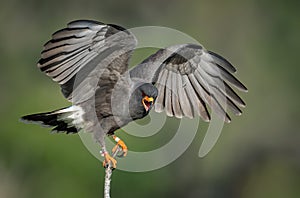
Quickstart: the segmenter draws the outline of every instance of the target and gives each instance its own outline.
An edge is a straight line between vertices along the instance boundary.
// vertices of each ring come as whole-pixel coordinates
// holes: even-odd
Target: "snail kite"
[[[66,28],[59,30],[53,34],[51,39],[44,46],[38,65],[39,69],[58,83],[65,98],[72,102],[72,106],[49,112],[23,116],[22,121],[36,123],[46,126],[53,127],[52,131],[57,132],[76,133],[82,130],[93,133],[94,137],[101,147],[101,152],[104,157],[104,166],[111,162],[116,168],[116,160],[109,155],[106,149],[104,139],[106,135],[111,135],[123,151],[124,157],[127,153],[127,148],[123,141],[114,134],[116,130],[124,126],[133,120],[140,119],[146,116],[153,107],[157,113],[165,111],[167,115],[179,118],[185,117],[192,118],[199,115],[204,121],[210,121],[209,107],[227,122],[231,120],[226,110],[230,110],[234,114],[239,116],[242,112],[239,107],[245,107],[245,104],[232,87],[242,91],[248,90],[233,74],[237,71],[228,61],[216,53],[206,50],[202,46],[194,44],[183,44],[171,46],[164,49],[160,49],[135,67],[129,70],[128,63],[137,43],[135,36],[127,30],[119,26],[88,20],[78,20],[69,23]]]

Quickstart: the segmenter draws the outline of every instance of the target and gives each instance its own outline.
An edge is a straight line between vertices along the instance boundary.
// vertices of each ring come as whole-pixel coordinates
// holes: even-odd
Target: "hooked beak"
[[[154,101],[153,97],[144,96],[142,100],[142,103],[146,111],[147,113],[151,107],[152,106]]]

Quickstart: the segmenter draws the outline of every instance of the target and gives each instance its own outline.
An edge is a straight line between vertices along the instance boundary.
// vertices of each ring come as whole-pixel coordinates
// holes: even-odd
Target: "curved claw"
[[[104,155],[103,167],[107,168],[111,162],[111,164],[112,168],[115,169],[116,167],[117,161],[107,153],[105,154]]]
[[[122,154],[118,155],[118,157],[125,157],[127,155],[128,151],[128,149],[124,142],[121,140],[120,139],[114,147],[113,146],[112,152],[114,153],[116,151],[119,146],[120,146],[122,150]]]

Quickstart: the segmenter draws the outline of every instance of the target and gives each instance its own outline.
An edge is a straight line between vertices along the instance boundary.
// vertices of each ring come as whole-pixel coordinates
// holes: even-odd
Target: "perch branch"
[[[110,162],[106,168],[105,170],[105,174],[104,189],[104,198],[110,198],[110,188],[112,172],[113,170],[112,163]],[[117,147],[117,148],[113,154],[112,155],[112,156],[114,159],[117,155],[120,150],[121,152],[121,148],[119,147]]]

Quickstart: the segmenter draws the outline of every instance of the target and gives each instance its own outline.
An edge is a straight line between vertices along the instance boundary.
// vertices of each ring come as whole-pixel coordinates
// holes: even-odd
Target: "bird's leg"
[[[112,152],[114,153],[118,147],[119,146],[120,146],[123,152],[122,156],[126,157],[125,156],[127,155],[128,151],[128,149],[124,142],[125,141],[123,141],[118,137],[115,135],[112,136],[115,141],[117,144],[113,147]]]
[[[116,168],[117,161],[111,156],[109,154],[106,150],[107,149],[103,148],[102,149],[101,153],[104,158],[103,163],[103,167],[105,167],[105,168],[109,166],[110,162],[112,164],[110,165],[114,168]]]
[[[105,147],[103,147],[101,152],[102,156],[104,156],[103,166],[106,167],[111,163],[112,167],[115,168],[116,168],[117,161],[111,156],[110,156]],[[119,146],[121,148],[123,153],[122,154],[121,156],[126,156],[128,151],[128,149],[124,142],[120,138],[115,135],[112,136],[114,140],[117,144],[113,147],[112,152],[113,153],[115,153]]]
[[[107,153],[105,153],[104,156],[103,166],[106,167],[107,167],[109,163],[112,163],[112,167],[115,168],[116,168],[117,161]]]

